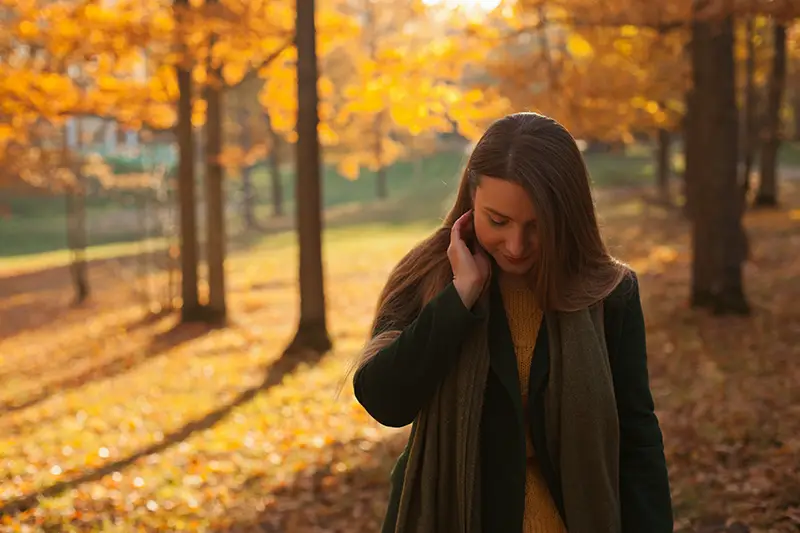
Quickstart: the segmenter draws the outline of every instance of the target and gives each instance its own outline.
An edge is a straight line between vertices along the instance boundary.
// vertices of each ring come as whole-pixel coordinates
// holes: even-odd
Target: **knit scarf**
[[[561,481],[568,533],[620,533],[621,527],[618,480],[619,444],[619,427],[611,372],[605,340],[601,304],[580,311],[546,313],[550,358],[549,379],[545,395],[545,420],[548,450]],[[480,420],[485,389],[490,363],[488,337],[489,298],[486,290],[476,305],[476,310],[485,316],[483,323],[470,332],[455,367],[447,376],[429,404],[418,414],[411,442],[395,533],[483,533],[489,525],[481,525]]]

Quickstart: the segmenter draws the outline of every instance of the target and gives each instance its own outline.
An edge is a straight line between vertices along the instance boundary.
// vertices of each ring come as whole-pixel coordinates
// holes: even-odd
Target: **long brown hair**
[[[358,365],[362,364],[395,339],[406,325],[412,322],[423,306],[452,280],[452,271],[446,253],[450,237],[450,229],[456,220],[473,207],[474,192],[483,176],[511,181],[523,187],[531,197],[538,219],[540,256],[531,282],[543,310],[575,311],[589,306],[607,297],[629,271],[625,265],[611,256],[601,237],[590,187],[589,174],[577,144],[568,131],[554,119],[535,113],[526,112],[509,115],[493,123],[476,144],[464,170],[454,204],[439,229],[412,249],[392,271],[379,298],[371,336],[360,356]]]

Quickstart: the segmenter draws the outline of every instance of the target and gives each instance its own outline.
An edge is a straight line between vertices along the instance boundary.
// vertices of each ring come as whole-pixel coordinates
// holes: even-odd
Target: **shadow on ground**
[[[324,531],[328,533],[375,532],[379,531],[388,500],[390,470],[407,441],[407,433],[403,431],[382,442],[345,443],[352,447],[361,446],[360,461],[343,472],[335,472],[341,465],[336,463],[321,465],[299,472],[294,480],[275,490],[274,481],[258,477],[251,477],[233,490],[235,505],[228,510],[223,525],[212,529],[210,533],[281,533],[293,531]],[[325,451],[325,455],[337,456],[336,448],[346,444],[338,442]]]
[[[159,453],[189,438],[194,433],[212,428],[222,421],[235,409],[251,401],[259,394],[279,384],[301,364],[317,364],[323,356],[310,352],[301,353],[295,352],[281,357],[266,369],[261,383],[242,391],[231,401],[174,431],[164,435],[162,439],[126,457],[45,487],[26,495],[4,503],[0,509],[0,516],[9,517],[22,513],[37,505],[40,498],[52,498],[80,485],[99,480],[117,471],[123,470],[142,458]]]

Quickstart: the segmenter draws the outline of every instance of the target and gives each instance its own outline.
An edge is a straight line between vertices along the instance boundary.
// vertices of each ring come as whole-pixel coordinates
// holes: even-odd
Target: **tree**
[[[772,66],[768,83],[768,89],[765,118],[764,137],[761,147],[760,164],[760,178],[759,187],[754,202],[756,206],[776,206],[778,202],[777,179],[777,159],[781,138],[781,109],[786,82],[787,70],[787,32],[786,25],[777,20],[774,24],[772,44],[774,52],[773,53]]]
[[[192,121],[192,103],[193,83],[190,63],[184,59],[175,66],[178,91],[178,114],[176,132],[179,154],[178,177],[178,193],[180,228],[181,300],[182,298],[181,317],[183,322],[199,321],[205,317],[199,300],[198,281],[198,252],[194,160],[194,139]],[[188,0],[175,0],[176,16],[180,24],[181,17],[186,15],[190,9]]]
[[[76,305],[84,303],[89,297],[88,267],[86,257],[87,240],[86,215],[86,203],[87,185],[82,166],[80,150],[83,143],[82,123],[79,118],[76,122],[77,129],[75,146],[69,146],[69,141],[65,125],[62,142],[64,154],[63,169],[67,171],[71,178],[65,184],[65,193],[67,220],[67,240],[71,255],[70,268],[75,295],[73,300]]]
[[[206,308],[208,319],[218,323],[224,323],[227,315],[224,266],[226,251],[225,212],[225,199],[223,185],[224,171],[220,159],[222,154],[223,96],[221,70],[218,61],[213,55],[213,47],[217,39],[213,32],[210,37],[210,49],[207,66],[208,70],[205,91],[207,120],[205,124],[206,142],[205,150],[206,162],[205,182],[206,186],[205,202],[207,211],[206,232],[206,254],[208,266],[209,299]],[[216,0],[209,1],[216,4]]]
[[[691,196],[692,247],[693,251],[691,301],[692,306],[709,307],[719,314],[737,313],[741,315],[750,311],[743,292],[742,265],[746,257],[746,237],[742,226],[743,196],[738,180],[738,112],[736,100],[733,17],[725,14],[714,18],[696,16],[692,24],[691,56],[693,85],[688,113],[691,121],[691,131],[688,140],[686,170]]]
[[[319,117],[318,110],[319,101],[317,87],[318,79],[316,45],[315,0],[296,0],[297,91],[296,202],[299,251],[300,316],[296,334],[288,350],[309,349],[323,354],[333,346],[327,330],[322,253],[322,240],[321,167],[318,128]]]

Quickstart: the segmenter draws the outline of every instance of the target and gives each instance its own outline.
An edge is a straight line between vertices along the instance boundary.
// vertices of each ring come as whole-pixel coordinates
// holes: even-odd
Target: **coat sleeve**
[[[612,366],[620,427],[620,488],[622,523],[622,533],[671,533],[673,529],[673,517],[670,490],[661,430],[655,411],[649,381],[646,343],[645,324],[637,280],[634,273],[628,281],[628,288],[622,311],[620,331],[615,352],[612,357]]]
[[[463,340],[470,327],[479,321],[480,316],[466,308],[451,281],[439,294],[423,307],[416,319],[404,329],[395,340],[358,368],[354,376],[354,390],[356,398],[369,414],[381,424],[392,427],[402,427],[412,423],[423,406],[429,401],[457,357]]]

